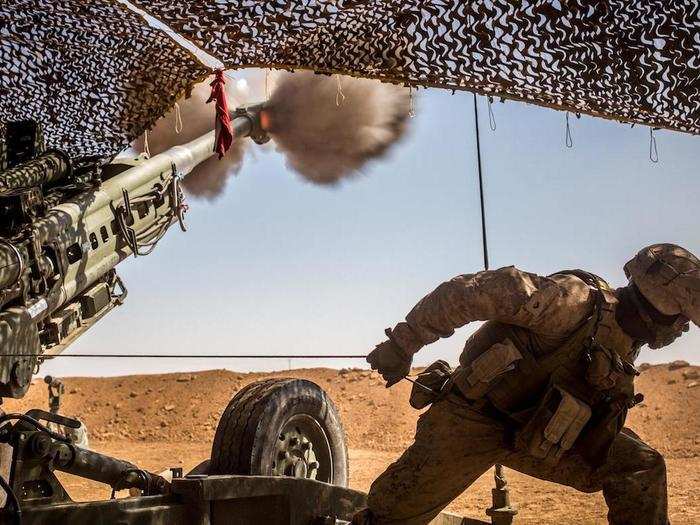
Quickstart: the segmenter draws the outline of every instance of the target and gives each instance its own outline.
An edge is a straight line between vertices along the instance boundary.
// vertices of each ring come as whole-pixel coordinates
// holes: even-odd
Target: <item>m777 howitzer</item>
[[[184,476],[181,467],[168,476],[151,473],[123,460],[82,448],[65,436],[81,422],[56,413],[35,409],[23,414],[0,414],[0,497],[6,496],[8,502],[0,511],[0,523],[47,524],[95,523],[214,524],[238,523],[245,525],[272,523],[295,525],[348,524],[354,514],[366,505],[365,494],[348,489],[348,458],[345,436],[337,410],[322,388],[308,380],[273,379],[247,385],[234,396],[219,420],[210,457]],[[124,301],[127,292],[114,268],[127,257],[149,254],[168,229],[177,222],[184,231],[185,204],[180,182],[193,168],[213,155],[214,130],[184,145],[174,147],[154,157],[119,158],[101,167],[90,161],[73,162],[60,151],[42,151],[34,122],[10,123],[5,143],[7,167],[0,174],[0,397],[22,398],[42,362],[62,352],[91,326]],[[107,484],[115,490],[128,489],[139,497],[74,503],[55,474],[56,470]],[[260,123],[265,109],[258,105],[240,108],[231,116],[235,138],[249,137],[260,144],[269,138]],[[453,517],[441,516],[434,524],[463,523]],[[56,425],[67,428],[68,432],[55,432]]]
[[[222,416],[210,457],[184,478],[180,468],[165,477],[141,469],[132,463],[82,448],[65,436],[80,427],[79,421],[35,408],[24,414],[0,413],[0,499],[7,502],[0,509],[0,523],[47,524],[98,523],[227,524],[233,514],[241,524],[267,523],[272,515],[277,523],[342,523],[364,504],[364,495],[348,489],[345,439],[336,409],[321,388],[306,380],[283,379],[251,384],[237,393]],[[184,145],[174,147],[154,157],[119,158],[101,167],[95,162],[73,162],[60,151],[43,151],[39,127],[31,121],[7,124],[7,136],[0,153],[0,398],[20,398],[26,393],[41,362],[58,354],[126,298],[126,290],[114,268],[128,257],[148,254],[175,222],[184,229],[185,206],[180,179],[214,154],[215,134],[214,130]],[[61,471],[144,496],[82,503],[74,503],[53,471]],[[237,109],[231,120],[236,139],[247,137],[261,143],[268,139],[260,124],[260,105]],[[249,418],[246,425],[235,424],[241,412],[253,410],[266,421]],[[274,406],[273,412],[257,410],[261,406]],[[57,424],[68,432],[55,432]],[[301,404],[288,402],[299,397]]]
[[[73,162],[61,151],[42,151],[39,127],[33,122],[8,123],[4,161],[6,167],[0,175],[0,397],[20,398],[25,394],[42,361],[58,354],[126,298],[126,290],[114,268],[128,257],[149,254],[168,229],[177,222],[184,231],[185,204],[180,180],[194,168],[214,154],[215,134],[214,130],[184,145],[174,147],[154,157],[120,158],[101,167],[89,162]],[[205,461],[191,478],[168,480],[125,461],[79,447],[55,429],[58,424],[69,431],[79,428],[80,422],[56,413],[35,409],[23,414],[0,414],[0,485],[8,503],[0,512],[0,523],[73,523],[78,515],[89,523],[208,523],[217,522],[201,492],[211,461]],[[252,496],[266,498],[272,506],[281,504],[279,494],[306,490],[311,499],[290,516],[330,517],[332,508],[349,516],[363,496],[339,487],[341,492],[315,485],[316,480],[347,485],[347,459],[343,435],[334,409],[325,410],[319,425],[312,417],[281,413],[267,424],[275,426],[273,439],[260,439],[255,430],[227,425],[237,435],[221,432],[212,454],[211,471],[221,474],[265,474],[306,478],[312,486],[291,489],[282,482],[252,483],[244,481],[216,485],[222,505],[235,509],[237,500],[250,522],[265,522],[264,514],[254,513],[247,502]],[[144,496],[160,496],[158,502],[149,497],[74,505],[53,471],[58,470],[110,485],[115,490],[130,489]],[[231,402],[222,422],[238,418],[237,411],[272,402],[271,396],[305,393],[323,404],[331,403],[319,387],[303,380],[276,381],[276,389],[254,383],[240,393],[257,388],[257,395],[245,405]],[[231,118],[235,139],[249,137],[261,144],[268,139],[260,124],[261,105],[237,109]],[[260,464],[250,464],[251,449],[246,457],[230,457],[231,443],[255,437],[251,445],[268,447]],[[325,502],[309,504],[321,498]]]
[[[35,145],[36,126],[26,122],[8,124],[7,156],[12,167],[0,172],[0,349],[0,397],[20,398],[27,392],[33,374],[44,359],[60,353],[88,329],[125,299],[127,291],[114,268],[126,258],[150,253],[172,224],[178,223],[183,230],[186,209],[180,180],[197,165],[212,156],[215,135],[212,131],[185,145],[177,146],[152,158],[118,159],[102,168],[88,165],[73,165],[66,155],[56,150],[37,152]],[[250,137],[259,142],[266,141],[266,136],[260,125],[260,105],[236,110],[232,122],[236,138]]]

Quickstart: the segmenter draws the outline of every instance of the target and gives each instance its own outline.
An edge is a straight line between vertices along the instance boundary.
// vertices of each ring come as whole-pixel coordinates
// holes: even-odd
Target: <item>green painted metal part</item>
[[[92,502],[28,506],[22,508],[22,525],[68,525],[79,523],[94,525],[226,525],[233,523],[237,525],[320,525],[328,524],[337,525],[349,523],[356,512],[366,506],[366,494],[312,480],[286,477],[244,476],[193,476],[173,480],[172,494],[165,496],[151,496]],[[432,521],[430,525],[489,525],[487,522],[444,513]],[[10,523],[4,511],[0,516],[0,523]]]
[[[336,523],[349,522],[355,512],[363,507],[366,501],[363,493],[311,480],[294,478],[251,476],[194,476],[173,480],[172,495],[131,498],[94,502],[28,506],[22,508],[22,525],[66,525],[80,523],[99,525],[115,524],[134,525],[221,525],[233,523],[240,525],[309,525],[320,520],[338,520],[325,522]]]
[[[214,154],[215,131],[212,131],[186,144],[176,146],[152,158],[118,159],[104,168],[97,166],[71,166],[70,160],[60,152],[50,151],[0,172],[0,325],[0,397],[22,398],[25,394],[32,376],[44,360],[60,353],[114,308],[123,302],[126,290],[117,276],[115,267],[130,256],[149,253],[171,225],[178,222],[184,230],[184,207],[179,183],[193,168]],[[236,110],[232,123],[236,137],[264,141],[266,137],[259,124],[260,105]]]

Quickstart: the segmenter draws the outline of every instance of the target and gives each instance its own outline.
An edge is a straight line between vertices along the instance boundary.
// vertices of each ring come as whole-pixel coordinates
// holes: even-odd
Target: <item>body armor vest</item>
[[[453,374],[452,381],[466,399],[486,405],[520,434],[519,440],[532,442],[533,426],[539,434],[533,455],[538,456],[539,447],[546,449],[543,458],[552,451],[556,460],[575,444],[584,444],[594,464],[603,461],[612,440],[621,428],[634,395],[633,379],[637,372],[632,365],[621,360],[620,353],[597,344],[596,333],[612,290],[601,278],[581,271],[569,272],[585,281],[595,293],[595,305],[590,316],[582,322],[565,341],[553,349],[544,349],[533,332],[520,327],[493,321],[485,323],[468,341],[460,358],[460,365]],[[536,413],[540,421],[532,421]]]

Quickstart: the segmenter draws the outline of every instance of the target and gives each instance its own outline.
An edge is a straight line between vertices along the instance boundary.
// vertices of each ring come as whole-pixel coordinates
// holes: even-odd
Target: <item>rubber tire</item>
[[[323,389],[311,381],[299,379],[269,379],[247,385],[235,395],[220,418],[213,442],[209,474],[271,475],[276,441],[286,421],[299,413],[313,417],[324,431],[329,443],[333,466],[332,484],[343,487],[348,487],[349,470],[347,447],[344,431],[336,408]]]

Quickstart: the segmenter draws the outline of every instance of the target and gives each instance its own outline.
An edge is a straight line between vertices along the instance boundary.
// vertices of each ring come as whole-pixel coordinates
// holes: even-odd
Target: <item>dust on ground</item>
[[[61,413],[80,417],[88,427],[92,448],[131,461],[148,470],[159,472],[171,467],[183,467],[186,472],[208,457],[218,418],[235,392],[247,384],[268,377],[298,377],[314,381],[326,390],[338,408],[347,433],[350,450],[351,487],[366,491],[372,480],[411,443],[418,413],[408,405],[409,384],[405,382],[387,390],[378,375],[365,370],[303,369],[269,374],[216,371],[108,378],[65,378],[66,392]],[[645,394],[646,400],[630,412],[628,425],[667,457],[671,520],[680,523],[700,523],[700,510],[695,496],[700,487],[700,367],[688,366],[670,370],[668,365],[657,365],[646,369],[637,380],[637,391]],[[516,524],[605,524],[606,507],[600,494],[589,495],[528,477],[507,469],[512,501],[520,508]],[[450,510],[473,517],[484,518],[484,509],[490,505],[491,473],[486,473],[477,483],[451,505]],[[109,497],[109,487],[68,476],[62,476],[72,497],[80,501]],[[8,400],[5,411],[24,411],[33,407],[46,407],[46,385],[37,380],[23,400]]]

